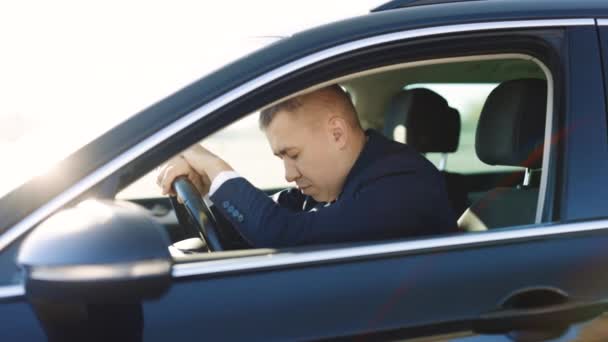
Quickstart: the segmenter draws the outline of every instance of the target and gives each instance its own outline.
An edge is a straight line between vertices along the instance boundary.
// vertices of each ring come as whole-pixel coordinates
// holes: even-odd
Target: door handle
[[[540,289],[530,289],[517,292],[501,304],[500,309],[479,315],[473,322],[473,330],[478,333],[487,334],[498,334],[521,330],[554,330],[566,328],[574,323],[589,320],[608,310],[608,300],[597,301],[573,300],[567,297],[563,291],[552,289],[542,288]],[[544,297],[539,301],[538,296]]]

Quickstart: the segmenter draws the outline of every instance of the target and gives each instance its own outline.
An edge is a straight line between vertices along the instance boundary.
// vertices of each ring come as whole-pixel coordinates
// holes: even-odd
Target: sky
[[[24,1],[0,2],[0,153],[3,162],[0,177],[0,196],[32,176],[43,172],[56,161],[133,114],[235,58],[274,41],[276,36],[286,36],[305,29],[349,17],[365,14],[386,0],[324,0],[192,1]]]

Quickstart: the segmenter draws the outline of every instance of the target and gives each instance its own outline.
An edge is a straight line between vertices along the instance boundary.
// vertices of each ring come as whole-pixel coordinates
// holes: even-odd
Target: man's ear
[[[339,149],[343,149],[347,144],[348,136],[347,124],[343,117],[335,116],[330,118],[329,123],[329,128],[332,141],[337,144]]]

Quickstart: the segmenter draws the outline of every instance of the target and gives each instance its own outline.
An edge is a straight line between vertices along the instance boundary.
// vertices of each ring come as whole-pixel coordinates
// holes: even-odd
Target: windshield
[[[32,177],[49,169],[52,165],[135,113],[232,60],[290,34],[317,25],[365,13],[383,2],[376,0],[323,2],[318,0],[302,2],[268,0],[251,2],[238,2],[236,10],[233,2],[194,2],[188,3],[135,1],[94,3],[71,1],[40,2],[34,6],[29,2],[8,2],[0,4],[0,40],[4,57],[0,61],[0,89],[2,96],[0,103],[0,151],[3,166],[0,181],[0,198]]]

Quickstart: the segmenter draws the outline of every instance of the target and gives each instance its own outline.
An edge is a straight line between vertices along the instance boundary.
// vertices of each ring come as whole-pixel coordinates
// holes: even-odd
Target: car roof
[[[525,0],[392,0],[377,7],[371,10],[371,12],[379,12],[403,8],[420,6],[437,5],[449,3],[478,2],[489,2],[494,6],[518,6],[524,3],[539,3],[548,10],[552,5],[556,4],[569,6],[573,8],[579,7],[580,4],[586,1],[572,0],[533,1]],[[601,0],[589,1],[592,2],[606,2]]]
[[[62,192],[68,187],[116,157],[119,152],[127,150],[173,122],[220,95],[275,68],[318,51],[347,42],[381,34],[427,27],[483,22],[543,19],[592,18],[608,17],[608,0],[535,0],[484,0],[446,3],[402,8],[374,13],[348,19],[307,30],[277,42],[227,65],[143,110],[74,153],[55,167],[53,172],[64,175],[51,184],[44,175],[31,180],[0,199],[0,233],[15,224],[23,217]]]
[[[434,4],[455,2],[474,1],[486,1],[484,0],[394,0],[383,4],[371,10],[370,12],[379,12],[393,9],[409,7],[420,6]]]

